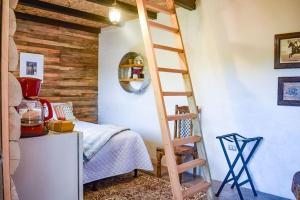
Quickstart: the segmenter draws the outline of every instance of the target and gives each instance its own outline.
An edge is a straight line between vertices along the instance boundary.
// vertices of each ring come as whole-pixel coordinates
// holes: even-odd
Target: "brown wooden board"
[[[0,5],[1,15],[1,140],[2,146],[1,144],[2,160],[1,158],[2,164],[2,168],[1,173],[3,173],[3,181],[2,179],[4,194],[4,200],[10,200],[11,198],[10,166],[9,155],[9,109],[8,104],[9,106],[8,97],[8,74],[9,54],[8,56],[9,48],[9,1],[1,1],[1,7]]]
[[[17,19],[17,30],[14,38],[16,42],[19,52],[25,52],[41,54],[45,55],[44,72],[44,80],[40,96],[46,98],[52,102],[73,102],[74,108],[74,113],[77,118],[84,121],[97,122],[98,108],[98,41],[98,34],[95,34],[77,30],[60,27],[51,25],[47,25],[19,19]],[[19,75],[17,71],[15,75]]]

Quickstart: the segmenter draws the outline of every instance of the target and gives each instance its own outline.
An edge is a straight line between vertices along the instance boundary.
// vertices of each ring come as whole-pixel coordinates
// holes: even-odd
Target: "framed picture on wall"
[[[21,51],[20,56],[20,77],[28,77],[37,78],[43,81],[44,67],[44,55],[39,54],[27,53],[22,53]]]
[[[293,106],[300,106],[300,77],[279,77],[278,80],[278,105]]]
[[[274,62],[275,60],[274,67],[275,69],[292,68],[300,68],[300,32],[297,32],[293,33],[281,34],[275,35],[275,53],[274,58],[275,56]]]

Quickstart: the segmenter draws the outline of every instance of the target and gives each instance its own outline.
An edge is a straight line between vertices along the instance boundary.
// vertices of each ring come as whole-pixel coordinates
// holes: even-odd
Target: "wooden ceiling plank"
[[[45,18],[47,17],[42,17],[24,13],[19,12],[15,12],[17,19],[27,20],[40,23],[57,26],[79,30],[87,32],[99,34],[101,31],[101,29],[88,26],[81,25],[73,23],[63,21],[55,19]]]
[[[182,7],[188,10],[195,10],[196,8],[196,0],[175,0],[175,4],[178,6]]]
[[[138,14],[137,7],[133,5],[126,3],[125,3],[121,1],[115,1],[117,2],[117,6],[119,6],[122,10],[136,14]],[[99,5],[110,7],[113,5],[114,1],[115,0],[87,0],[87,1],[95,3]],[[148,17],[151,19],[157,19],[157,13],[150,11],[148,11]]]
[[[75,17],[84,19],[96,22],[100,22],[100,23],[112,25],[109,19],[109,18],[103,16],[90,13],[74,9],[63,6],[57,5],[58,4],[53,4],[37,0],[19,0],[19,4],[23,5],[24,6],[31,7],[39,9],[45,10],[62,14]]]

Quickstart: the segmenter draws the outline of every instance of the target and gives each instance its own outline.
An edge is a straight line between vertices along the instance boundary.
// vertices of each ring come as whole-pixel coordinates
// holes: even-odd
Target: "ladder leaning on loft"
[[[200,124],[197,113],[197,108],[191,82],[187,61],[177,17],[174,2],[173,0],[166,0],[167,8],[151,3],[146,0],[137,0],[137,4],[139,16],[148,62],[150,74],[154,90],[162,135],[162,138],[166,156],[166,160],[174,199],[179,200],[190,197],[199,192],[206,192],[209,200],[213,199],[212,189],[211,188],[211,178],[205,149],[200,127]],[[164,96],[186,96],[189,104],[190,113],[178,115],[167,115],[164,99]],[[168,92],[162,91],[162,87],[160,79],[160,72],[182,74],[186,91],[182,92]],[[172,141],[168,121],[181,120],[184,119],[192,119],[194,135],[189,137],[176,139]],[[177,166],[174,151],[174,147],[186,144],[196,142],[199,154],[199,159],[193,160],[189,162],[178,165]],[[155,49],[159,49],[178,53],[180,64],[180,69],[164,68],[157,66],[157,62],[155,53]],[[204,180],[186,189],[185,189],[180,185],[179,174],[196,167],[201,167],[202,169]],[[176,38],[176,48],[166,46],[153,43],[150,28],[154,28],[159,29],[173,33]],[[148,9],[164,13],[170,16],[172,22],[172,26],[168,26],[151,21],[149,19],[147,15],[147,9]]]

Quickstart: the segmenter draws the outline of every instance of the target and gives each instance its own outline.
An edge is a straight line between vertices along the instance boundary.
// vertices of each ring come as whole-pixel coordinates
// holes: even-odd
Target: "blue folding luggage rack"
[[[226,184],[232,181],[233,181],[233,183],[231,187],[232,189],[236,186],[240,199],[242,200],[244,199],[240,189],[241,186],[249,182],[254,195],[254,196],[258,196],[256,191],[251,177],[248,169],[247,166],[255,151],[263,137],[246,138],[236,133],[231,133],[233,134],[229,134],[221,136],[216,137],[220,141],[227,163],[229,167],[229,170],[222,183],[216,195],[218,197]],[[236,147],[238,152],[233,162],[231,163],[230,159],[226,150],[226,148],[224,144],[224,140],[235,144]],[[247,144],[251,143],[254,142],[254,144],[250,152],[246,158],[244,157],[243,152]],[[242,163],[242,166],[240,170],[237,175],[235,174],[234,169],[239,159],[241,159]],[[238,181],[245,170],[247,178],[246,180],[239,183]],[[231,174],[232,178],[229,178]]]

